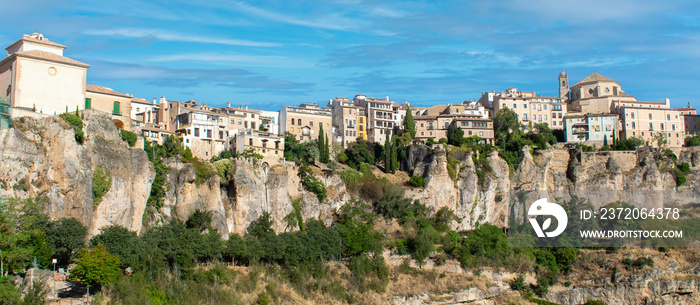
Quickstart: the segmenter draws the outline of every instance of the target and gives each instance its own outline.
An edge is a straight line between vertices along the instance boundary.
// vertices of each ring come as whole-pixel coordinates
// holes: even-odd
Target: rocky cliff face
[[[154,173],[143,149],[128,147],[108,117],[86,111],[85,124],[86,141],[82,144],[76,143],[72,127],[58,116],[39,119],[23,118],[15,122],[16,128],[0,131],[0,195],[24,198],[39,195],[47,196],[51,202],[46,209],[52,218],[75,217],[88,226],[90,234],[96,234],[102,226],[117,224],[138,232],[142,230],[142,222],[152,227],[170,219],[186,220],[196,209],[211,212],[213,227],[223,234],[244,233],[250,223],[265,212],[271,213],[276,231],[290,230],[282,219],[292,211],[292,200],[300,199],[304,218],[318,218],[329,223],[332,219],[332,212],[351,198],[339,176],[331,171],[316,169],[315,175],[327,184],[328,198],[321,203],[301,186],[295,165],[291,163],[270,165],[256,160],[236,159],[232,161],[233,174],[228,182],[215,175],[198,185],[193,166],[175,159],[168,160],[167,191],[162,210],[143,217]],[[450,152],[452,175],[448,169],[448,156],[442,145],[411,147],[405,167],[410,174],[424,177],[428,183],[425,187],[407,189],[407,196],[418,200],[435,211],[443,207],[451,209],[463,221],[452,223],[455,230],[471,230],[478,223],[488,222],[506,227],[509,213],[523,213],[511,204],[513,190],[539,192],[541,197],[556,193],[559,197],[600,194],[602,202],[625,200],[643,203],[652,207],[693,202],[700,199],[695,170],[685,175],[688,180],[684,186],[676,187],[675,172],[669,170],[668,162],[651,151],[641,149],[636,152],[606,152],[590,153],[551,148],[531,152],[529,148],[522,149],[522,163],[513,171],[495,151],[486,156],[487,170],[476,166],[471,152],[461,153]],[[98,165],[111,173],[112,183],[110,190],[98,206],[92,204],[92,174]],[[700,166],[700,149],[690,148],[679,151],[679,163],[687,162],[694,170]],[[643,190],[636,192],[610,192],[624,190]]]
[[[53,116],[40,119],[22,118],[14,122],[15,128],[0,130],[0,196],[23,198],[37,196],[46,196],[50,200],[45,212],[53,219],[65,217],[75,217],[88,227],[90,234],[97,234],[101,227],[117,224],[138,232],[141,227],[141,220],[154,176],[154,172],[145,152],[141,149],[131,148],[122,140],[115,126],[109,118],[86,110],[84,122],[85,141],[82,145],[76,142],[72,126],[59,117]],[[93,171],[99,166],[109,172],[112,179],[111,187],[99,205],[94,205],[92,193],[92,183]]]

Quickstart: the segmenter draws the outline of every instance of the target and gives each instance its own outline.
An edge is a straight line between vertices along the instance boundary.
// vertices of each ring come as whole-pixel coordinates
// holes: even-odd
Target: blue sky
[[[88,82],[149,99],[161,96],[180,101],[192,99],[215,106],[247,104],[257,109],[278,110],[281,106],[310,102],[327,103],[328,99],[338,96],[352,97],[357,94],[409,102],[421,106],[480,98],[481,91],[501,91],[511,86],[548,95],[557,95],[557,74],[565,69],[572,85],[595,71],[618,81],[626,92],[644,101],[660,101],[668,96],[674,106],[700,106],[700,97],[696,92],[700,75],[700,4],[696,1],[599,0],[573,1],[554,0],[450,1],[254,1],[248,2],[212,0],[197,4],[193,1],[78,1],[48,0],[44,1],[13,1],[2,5],[6,13],[0,20],[0,42],[7,46],[26,33],[41,32],[49,39],[67,46],[65,56],[90,64]]]

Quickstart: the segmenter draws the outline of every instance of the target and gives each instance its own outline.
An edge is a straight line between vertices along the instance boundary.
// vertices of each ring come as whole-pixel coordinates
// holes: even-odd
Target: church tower
[[[559,82],[559,97],[563,99],[564,101],[568,101],[569,86],[568,77],[567,73],[563,71],[559,74],[558,80]]]

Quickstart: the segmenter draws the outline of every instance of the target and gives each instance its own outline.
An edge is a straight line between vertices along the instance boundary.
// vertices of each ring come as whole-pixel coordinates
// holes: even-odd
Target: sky
[[[669,97],[673,107],[700,106],[700,96],[695,92],[700,80],[700,2],[691,0],[670,1],[616,0],[386,1],[382,0],[268,1],[145,1],[124,0],[114,1],[22,0],[2,4],[5,12],[0,20],[0,42],[8,46],[26,34],[38,31],[50,40],[67,46],[64,56],[89,64],[87,82],[148,99],[162,96],[175,101],[197,100],[210,106],[243,105],[262,110],[279,110],[282,106],[313,102],[325,105],[334,97],[353,97],[357,94],[426,106],[477,99],[486,91],[502,91],[509,87],[550,95],[558,95],[558,72],[567,71],[572,85],[594,72],[617,80],[625,92],[645,101],[660,101]]]

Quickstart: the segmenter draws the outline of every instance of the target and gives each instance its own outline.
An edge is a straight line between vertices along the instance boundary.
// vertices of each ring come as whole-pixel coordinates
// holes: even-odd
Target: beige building
[[[8,56],[0,61],[0,97],[10,99],[12,106],[16,109],[12,115],[22,116],[24,112],[33,112],[47,114],[60,114],[65,112],[66,108],[73,112],[77,107],[83,110],[85,101],[86,73],[89,65],[63,56],[64,46],[50,41],[41,34],[34,33],[30,35],[25,35],[19,40],[7,47]]]
[[[465,138],[476,136],[482,138],[481,144],[488,144],[493,145],[495,144],[494,140],[493,121],[489,119],[477,117],[460,117],[453,120],[451,124],[463,130]]]
[[[131,111],[131,103],[132,97],[129,95],[117,92],[107,87],[87,84],[86,87],[84,108],[98,110],[110,114],[113,121],[117,127],[127,130],[132,130]]]
[[[284,158],[284,137],[273,134],[269,132],[265,132],[254,129],[242,129],[230,138],[230,146],[233,154],[243,153],[248,150],[251,150],[263,156],[263,160],[271,163],[274,162],[278,162]]]
[[[337,128],[341,138],[342,147],[347,148],[349,143],[355,142],[359,138],[366,139],[367,134],[365,130],[366,126],[365,122],[366,118],[365,114],[365,108],[356,105],[345,97],[337,97],[329,101],[329,107],[331,108],[333,117],[333,125]]]
[[[303,103],[299,107],[291,106],[285,106],[281,109],[279,121],[280,125],[280,134],[283,135],[287,132],[289,132],[302,142],[318,139],[319,131],[322,125],[325,135],[329,140],[333,138],[332,113],[330,109],[319,107],[316,103],[312,104]]]
[[[685,123],[678,110],[667,108],[657,108],[659,103],[647,103],[647,107],[624,106],[616,109],[620,117],[623,128],[623,130],[620,134],[620,139],[625,140],[632,137],[642,139],[646,145],[657,146],[657,138],[660,136],[666,138],[668,147],[682,147],[685,141]]]
[[[614,113],[613,105],[619,103],[634,102],[638,101],[635,97],[625,93],[618,82],[597,73],[594,73],[569,88],[569,100],[570,98],[569,110],[573,112],[579,112],[584,114],[591,113]],[[568,83],[568,76],[566,80]]]
[[[479,101],[483,106],[492,105],[493,113],[494,117],[500,109],[507,108],[513,110],[517,115],[525,131],[527,131],[536,124],[546,123],[551,129],[564,129],[563,118],[569,109],[565,98],[557,96],[539,96],[533,91],[518,91],[517,88],[511,87],[502,92],[489,92],[483,93]]]
[[[388,134],[392,135],[397,134],[402,130],[402,126],[405,115],[405,110],[400,107],[397,103],[390,101],[388,97],[384,99],[373,98],[369,98],[364,95],[356,95],[353,100],[354,104],[364,109],[367,116],[367,137],[368,141],[373,142],[384,143]]]
[[[226,122],[227,128],[232,135],[243,129],[259,129],[262,122],[262,111],[259,110],[249,109],[247,105],[235,107],[231,107],[229,102],[227,108],[221,108],[214,110],[217,112],[226,115],[228,118]]]
[[[184,146],[191,149],[193,156],[204,159],[209,159],[217,155],[222,151],[228,148],[228,143],[227,141],[229,136],[225,121],[226,116],[210,110],[205,110],[201,108],[181,108],[181,112],[178,116],[178,123],[177,134],[182,140]]]
[[[155,142],[159,144],[163,144],[163,139],[167,136],[171,135],[174,136],[175,134],[171,132],[161,128],[155,127],[149,124],[148,125],[140,127],[141,133],[144,137],[146,141],[151,142]]]

